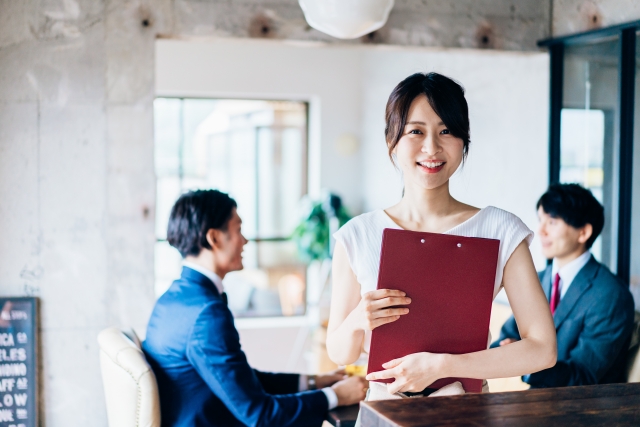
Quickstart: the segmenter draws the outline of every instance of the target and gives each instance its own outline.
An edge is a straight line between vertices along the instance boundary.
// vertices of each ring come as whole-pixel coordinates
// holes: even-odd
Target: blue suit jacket
[[[328,408],[327,398],[321,390],[298,393],[299,374],[272,374],[255,371],[248,364],[240,345],[238,332],[235,328],[232,315],[212,282],[200,272],[184,267],[181,276],[156,303],[148,327],[143,350],[157,378],[160,396],[162,423],[163,427],[260,426],[321,426]]]
[[[634,316],[634,305],[633,298],[627,286],[611,273],[609,269],[591,257],[585,266],[580,270],[556,309],[554,320],[557,335],[558,359],[554,367],[523,377],[533,387],[552,387],[586,385],[622,382],[626,382],[626,355],[633,326]],[[521,339],[513,315],[502,328],[500,337],[491,347],[499,346],[499,342],[506,338]],[[538,274],[548,301],[552,287],[552,266]]]

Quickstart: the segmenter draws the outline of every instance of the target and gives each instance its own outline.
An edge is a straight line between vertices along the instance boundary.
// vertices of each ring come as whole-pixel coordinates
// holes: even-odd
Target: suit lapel
[[[591,281],[596,274],[599,268],[599,263],[592,257],[576,276],[565,295],[561,300],[556,310],[554,317],[554,322],[557,330],[570,313],[580,298],[591,286]]]
[[[544,292],[548,302],[549,300],[550,302],[550,298],[552,283],[551,278],[552,272],[552,268],[550,264],[544,271],[541,276],[541,284]]]

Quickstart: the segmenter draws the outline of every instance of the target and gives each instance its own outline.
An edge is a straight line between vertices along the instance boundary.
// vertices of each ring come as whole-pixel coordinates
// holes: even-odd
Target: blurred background
[[[330,293],[331,233],[355,215],[394,204],[401,197],[401,178],[388,159],[384,138],[384,106],[393,87],[410,73],[436,71],[458,80],[465,88],[470,109],[471,143],[468,161],[452,179],[452,195],[477,207],[492,205],[515,213],[534,231],[537,227],[535,204],[552,178],[586,185],[606,207],[607,226],[592,250],[597,258],[631,282],[636,302],[640,302],[640,167],[640,59],[640,42],[628,47],[637,30],[615,30],[617,25],[640,19],[640,3],[634,0],[508,0],[396,1],[384,27],[351,40],[336,39],[309,26],[296,0],[133,0],[0,0],[0,295],[5,296],[38,296],[41,303],[42,416],[47,425],[106,425],[96,334],[107,326],[132,327],[143,337],[154,302],[180,273],[180,255],[165,242],[170,207],[182,192],[200,188],[218,188],[236,198],[246,237],[245,271],[229,274],[224,283],[250,365],[263,370],[319,372],[334,368],[324,348]],[[491,328],[494,336],[510,313],[507,297],[501,293],[494,303]],[[492,382],[492,391],[521,389],[525,386],[516,378]],[[538,270],[546,265],[536,238],[530,247]],[[587,37],[562,39],[569,35],[613,27],[612,31]],[[636,88],[628,92],[629,75]]]

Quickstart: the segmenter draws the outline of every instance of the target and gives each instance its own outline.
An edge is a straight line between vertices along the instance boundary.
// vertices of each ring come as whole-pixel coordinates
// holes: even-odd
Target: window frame
[[[277,97],[267,96],[231,96],[227,94],[204,94],[166,93],[155,93],[154,99],[176,99],[182,102],[186,100],[227,100],[277,102],[293,102],[303,104],[305,109],[305,128],[302,134],[304,138],[301,157],[303,162],[301,176],[302,182],[303,196],[310,194],[310,176],[311,128],[311,112],[313,101],[307,98],[292,96]],[[305,270],[305,309],[304,313],[291,316],[282,315],[276,315],[237,317],[235,321],[240,321],[245,328],[264,327],[264,320],[272,320],[266,324],[287,327],[295,326],[301,322],[306,324],[306,320],[299,319],[307,319],[309,304],[307,296],[308,292],[308,272]],[[183,103],[181,104],[180,119],[180,136],[178,152],[180,157],[178,167],[178,176],[181,181],[185,178],[183,162],[185,146],[184,117]],[[244,236],[248,241],[257,244],[264,242],[287,242],[292,240],[291,236],[276,236],[260,237],[258,220],[256,232],[256,236]],[[256,134],[256,144],[258,140],[258,133],[262,128],[279,129],[285,129],[289,126],[275,125],[277,126],[257,126],[253,128]],[[156,235],[155,239],[156,243],[167,243],[167,238],[161,238]],[[260,193],[256,192],[256,210],[259,210]],[[154,138],[154,151],[155,149],[155,136]],[[260,262],[258,250],[258,263]]]
[[[619,173],[618,180],[619,193],[617,210],[618,216],[616,271],[617,276],[628,284],[630,283],[631,249],[632,189],[633,171],[634,106],[636,61],[636,43],[640,30],[640,20],[575,34],[541,40],[536,44],[540,47],[548,48],[550,56],[550,105],[549,148],[549,184],[559,182],[561,162],[561,112],[563,104],[563,83],[565,46],[584,45],[616,37],[620,40],[619,59],[619,74],[618,95],[619,113],[618,168]]]

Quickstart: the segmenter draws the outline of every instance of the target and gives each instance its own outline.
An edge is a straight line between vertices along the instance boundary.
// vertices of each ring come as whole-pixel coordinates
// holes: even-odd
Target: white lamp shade
[[[298,0],[307,21],[310,26],[320,31],[340,39],[351,39],[360,37],[381,28],[385,23],[394,4],[394,0]]]

